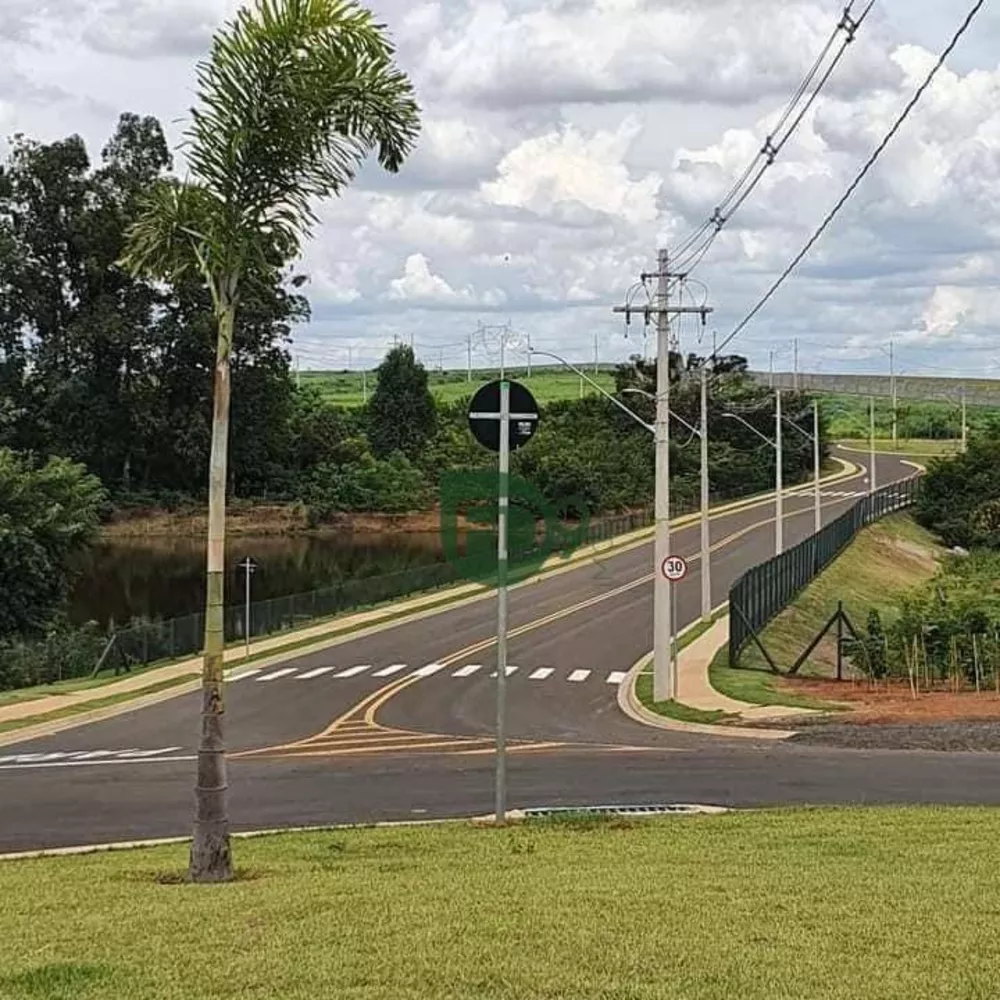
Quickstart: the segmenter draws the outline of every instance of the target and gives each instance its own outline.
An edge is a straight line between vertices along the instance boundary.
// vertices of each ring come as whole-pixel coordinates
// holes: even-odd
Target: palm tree
[[[397,172],[418,138],[420,113],[409,79],[393,65],[394,49],[370,13],[349,0],[257,0],[252,12],[244,8],[216,34],[209,58],[198,65],[198,105],[185,136],[190,178],[162,182],[149,191],[141,216],[129,232],[121,263],[132,274],[172,282],[195,270],[210,291],[218,331],[210,466],[206,601],[200,742],[196,786],[196,814],[188,875],[196,882],[228,881],[232,876],[223,721],[224,569],[228,428],[230,403],[230,361],[242,285],[256,275],[277,278],[298,252],[316,222],[313,201],[339,194],[373,150],[385,171]]]

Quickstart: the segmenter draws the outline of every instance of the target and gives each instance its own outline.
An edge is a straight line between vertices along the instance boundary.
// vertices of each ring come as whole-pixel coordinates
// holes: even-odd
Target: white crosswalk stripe
[[[505,672],[506,676],[510,676],[514,674],[519,668],[517,666],[507,665]],[[494,678],[498,676],[498,671],[494,670],[490,676]]]
[[[452,677],[468,677],[482,669],[482,665],[478,664],[470,664],[472,665],[467,665],[453,672]]]
[[[267,682],[287,676],[296,672],[296,668],[285,668],[257,678],[257,682]]]
[[[554,668],[538,668],[528,676],[530,680],[542,680],[546,679],[554,673]]]
[[[581,682],[587,679],[591,672],[590,670],[579,669],[574,671],[569,675],[568,680],[572,682]]]
[[[370,669],[371,665],[369,664],[365,664],[352,667],[333,675],[336,678],[348,678],[353,677]]]
[[[228,683],[233,683],[256,675],[262,673],[262,668],[254,668],[232,677],[228,678]]]
[[[615,671],[609,673],[605,683],[617,685],[622,683],[627,676],[627,672]]]
[[[372,676],[379,677],[388,677],[407,669],[409,664],[401,663],[397,663],[375,672]]]
[[[431,663],[415,671],[413,676],[420,677],[428,677],[444,669],[445,669],[445,664]]]
[[[300,675],[295,679],[302,680],[309,680],[326,674],[336,669],[332,665],[315,669]]]
[[[133,762],[137,764],[196,759],[192,756],[171,756],[182,750],[178,745],[147,750],[132,748],[122,750],[58,751],[43,753],[28,753],[0,756],[0,770],[11,770],[21,768],[47,768],[83,766],[89,764],[96,765]]]

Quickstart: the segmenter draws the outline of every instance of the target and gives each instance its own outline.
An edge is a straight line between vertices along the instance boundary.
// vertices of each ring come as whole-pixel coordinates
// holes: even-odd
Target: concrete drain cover
[[[638,817],[647,816],[698,814],[720,814],[730,811],[723,807],[694,804],[663,804],[659,805],[611,805],[576,807],[531,808],[519,811],[524,818],[535,818],[565,815],[604,815]]]

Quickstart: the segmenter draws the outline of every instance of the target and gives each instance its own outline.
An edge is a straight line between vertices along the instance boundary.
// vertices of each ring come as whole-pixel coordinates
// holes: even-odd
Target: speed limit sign
[[[682,557],[676,556],[668,556],[663,562],[661,567],[663,575],[669,582],[678,582],[682,580],[686,577],[688,570],[688,566],[686,562]]]

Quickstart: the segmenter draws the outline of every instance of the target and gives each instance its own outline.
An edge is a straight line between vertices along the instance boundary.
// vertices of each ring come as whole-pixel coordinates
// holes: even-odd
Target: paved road
[[[651,546],[646,544],[546,580],[512,591],[508,716],[511,730],[510,806],[582,802],[688,800],[736,803],[795,801],[897,800],[980,801],[996,786],[993,758],[976,758],[962,766],[952,757],[857,753],[738,742],[647,729],[626,718],[616,706],[617,687],[625,671],[652,646]],[[487,599],[292,660],[281,667],[251,672],[229,686],[226,727],[231,754],[232,815],[237,828],[487,811],[491,808],[495,698],[494,602]],[[190,826],[193,762],[197,739],[198,696],[188,694],[137,712],[0,750],[0,850],[184,834]],[[713,519],[713,603],[722,603],[735,576],[774,553],[773,504]],[[812,533],[811,496],[786,499],[786,546]],[[680,623],[694,621],[700,610],[698,561],[677,595]],[[826,490],[824,517],[834,518],[855,501],[861,478]],[[878,457],[880,484],[913,473],[891,456]],[[677,532],[675,552],[697,555],[698,526]]]

